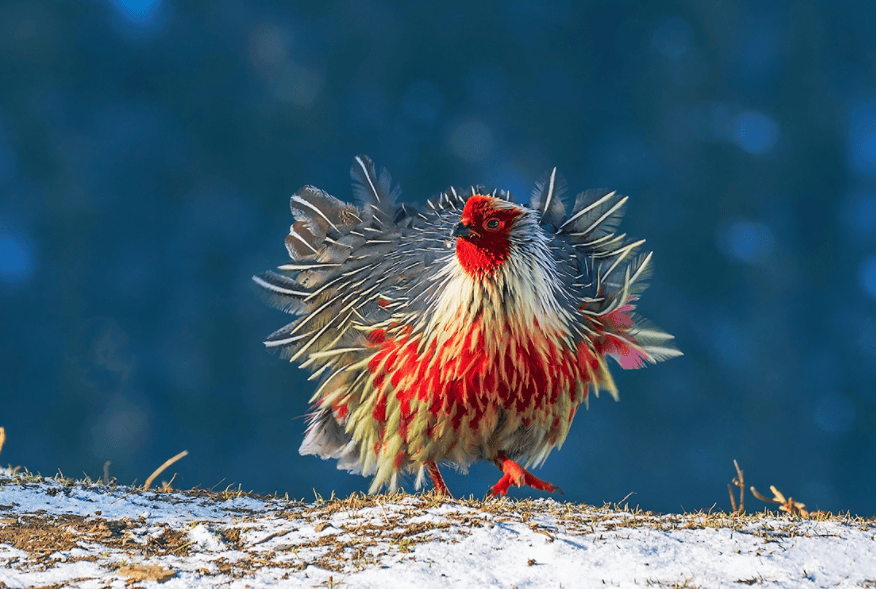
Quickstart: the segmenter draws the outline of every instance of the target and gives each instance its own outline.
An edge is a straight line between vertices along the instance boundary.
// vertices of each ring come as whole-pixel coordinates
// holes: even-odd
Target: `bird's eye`
[[[497,218],[492,218],[487,221],[485,225],[486,228],[494,230],[499,228],[500,224],[500,222]]]

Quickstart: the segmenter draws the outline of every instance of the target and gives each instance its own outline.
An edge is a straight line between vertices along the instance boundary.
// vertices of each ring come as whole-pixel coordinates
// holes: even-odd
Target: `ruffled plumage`
[[[635,368],[677,355],[670,336],[632,313],[650,271],[651,253],[636,253],[643,241],[631,242],[614,232],[627,199],[607,190],[581,193],[568,214],[562,198],[566,184],[555,169],[538,181],[529,207],[514,203],[509,193],[475,186],[461,192],[451,188],[422,209],[397,202],[400,194],[385,170],[378,176],[368,157],[358,156],[351,169],[358,206],[350,205],[310,186],[292,196],[293,224],[286,242],[292,262],[253,278],[269,303],[298,317],[266,339],[265,344],[312,371],[319,384],[311,400],[315,408],[300,452],[338,460],[338,467],[373,477],[371,491],[396,487],[401,473],[417,473],[419,484],[438,462],[450,462],[464,470],[476,460],[520,461],[527,466],[540,463],[565,439],[578,406],[601,388],[617,394],[605,360],[613,356],[623,368]]]

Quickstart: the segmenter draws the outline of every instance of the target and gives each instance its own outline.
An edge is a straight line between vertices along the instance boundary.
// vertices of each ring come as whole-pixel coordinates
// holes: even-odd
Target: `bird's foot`
[[[503,452],[499,452],[494,462],[504,473],[501,479],[494,485],[490,489],[490,493],[495,497],[506,495],[511,485],[520,486],[527,485],[535,489],[550,492],[556,492],[563,494],[562,490],[557,486],[549,482],[539,479],[518,464],[507,457]]]
[[[434,492],[438,495],[449,497],[452,496],[447,487],[439,470],[437,463],[433,462],[427,462],[427,469],[433,485]]]

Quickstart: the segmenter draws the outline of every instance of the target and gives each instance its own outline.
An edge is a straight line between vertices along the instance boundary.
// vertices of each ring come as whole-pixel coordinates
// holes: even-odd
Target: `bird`
[[[420,206],[399,201],[401,191],[384,167],[378,174],[373,162],[362,154],[354,158],[351,170],[353,203],[345,202],[314,186],[304,186],[290,198],[293,221],[285,241],[289,262],[252,278],[267,303],[295,317],[264,340],[265,346],[308,371],[315,387],[300,454],[337,460],[337,468],[372,478],[369,493],[398,490],[401,480],[414,476],[416,489],[422,489],[428,476],[436,494],[451,495],[438,466],[451,466],[465,474],[474,462],[492,461],[503,474],[487,494],[505,496],[512,485],[561,494],[560,488],[531,474],[566,438],[577,409],[602,390],[619,397],[607,363],[609,358],[627,370],[681,355],[669,335],[633,311],[651,273],[652,252],[639,252],[644,240],[632,241],[616,231],[629,197],[602,188],[579,193],[567,212],[565,200],[568,184],[555,168],[538,179],[528,204],[519,203],[509,191],[473,185],[461,190],[451,187]]]

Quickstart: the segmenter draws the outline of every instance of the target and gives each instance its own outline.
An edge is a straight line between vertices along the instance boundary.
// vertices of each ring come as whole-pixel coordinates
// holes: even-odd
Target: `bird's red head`
[[[517,218],[521,215],[521,211],[515,207],[500,206],[498,199],[481,195],[473,195],[468,199],[462,213],[460,223],[455,227],[452,236],[457,238],[456,247],[456,254],[460,264],[467,273],[475,277],[481,277],[490,274],[507,260],[511,252],[510,234]]]

